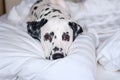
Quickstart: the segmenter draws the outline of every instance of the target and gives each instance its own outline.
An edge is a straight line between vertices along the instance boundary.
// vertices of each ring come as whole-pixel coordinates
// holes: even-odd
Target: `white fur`
[[[64,57],[68,52],[68,50],[73,40],[73,32],[71,28],[70,29],[70,25],[69,27],[67,23],[69,22],[65,20],[54,19],[50,19],[48,23],[43,27],[41,29],[41,43],[43,48],[45,52],[45,56],[48,57],[50,57],[51,59],[50,53],[52,52],[53,55],[54,53],[53,49],[56,45],[56,47],[61,48],[64,50],[61,52],[60,53],[64,53]],[[54,32],[57,38],[55,39],[53,38],[54,45],[52,45],[52,42],[46,41],[44,41],[44,37],[45,33],[51,33],[49,32]],[[69,32],[70,37],[70,41],[66,42],[68,41],[63,41],[62,38],[62,34],[65,32]],[[59,51],[57,52],[59,53]]]

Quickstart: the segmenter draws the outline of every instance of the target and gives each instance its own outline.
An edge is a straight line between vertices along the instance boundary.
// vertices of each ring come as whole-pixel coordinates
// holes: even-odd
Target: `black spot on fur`
[[[65,31],[62,36],[62,40],[65,41],[69,41],[70,40],[70,36],[68,32],[65,33]]]
[[[43,15],[40,15],[40,17],[41,19]]]
[[[44,36],[44,41],[48,41],[52,42],[52,36],[48,33],[47,32]]]
[[[53,36],[54,36],[54,32],[51,32],[50,35]]]
[[[49,54],[52,55],[52,52]]]
[[[34,16],[38,19],[37,15],[38,14],[34,13]]]
[[[54,38],[56,39],[58,37],[55,36]]]
[[[62,19],[66,19],[63,17],[59,18]]]
[[[51,44],[54,45],[54,42]]]
[[[58,16],[55,16],[57,15],[51,17],[53,17],[53,18]]]
[[[62,47],[61,49],[60,47],[60,51],[63,51]]]
[[[35,10],[39,7],[35,6],[34,9]]]
[[[46,33],[44,36],[44,41],[47,41],[51,42],[53,41],[54,33],[55,32],[50,32],[52,33]],[[52,43],[52,44],[53,44],[54,43]]]
[[[33,11],[31,13],[33,16]]]
[[[46,57],[46,59],[50,60],[50,57]]]
[[[47,6],[50,6],[50,4],[47,4]]]
[[[56,9],[51,9],[54,11],[52,12],[57,12],[62,13],[60,10]]]
[[[37,0],[35,4],[37,4],[43,1],[44,0],[38,0],[38,2]]]
[[[83,32],[83,31],[82,27],[78,24],[74,22],[69,22],[68,24],[71,28],[73,31],[73,42],[78,35],[79,34]]]
[[[27,28],[28,34],[32,36],[34,38],[40,41],[40,28],[46,24],[48,20],[44,18],[42,19],[40,20],[42,21],[37,21],[27,22]]]
[[[59,48],[57,47],[56,46],[53,50],[54,52],[59,51]]]
[[[56,15],[52,16],[52,18],[58,17],[59,19],[59,15]]]
[[[52,12],[50,10],[48,13],[44,14],[44,16],[46,16]]]
[[[48,8],[45,9],[46,11],[50,9]]]

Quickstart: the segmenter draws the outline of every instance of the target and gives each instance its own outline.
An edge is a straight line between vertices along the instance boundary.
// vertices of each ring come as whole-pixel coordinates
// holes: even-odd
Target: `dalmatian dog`
[[[83,32],[82,27],[80,25],[73,21],[73,20],[70,15],[69,10],[67,7],[65,2],[63,1],[65,0],[38,0],[32,7],[29,14],[29,21],[27,23],[27,28],[28,34],[32,36],[33,38],[39,40],[41,44],[45,53],[45,55],[46,59],[53,60],[54,60],[58,59],[63,58],[68,55],[68,50],[72,43],[78,35],[79,34]]]

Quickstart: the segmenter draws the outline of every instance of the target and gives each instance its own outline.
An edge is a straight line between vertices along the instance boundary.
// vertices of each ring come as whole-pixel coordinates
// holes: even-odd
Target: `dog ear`
[[[67,5],[64,0],[50,0],[51,3],[55,5],[58,5],[65,9],[67,11],[69,11],[68,7],[67,6]]]
[[[27,28],[28,34],[32,36],[34,38],[40,41],[40,28],[45,25],[48,21],[48,20],[43,18],[43,19],[40,20],[42,21],[37,21],[27,22]]]
[[[78,35],[79,34],[83,32],[83,31],[82,27],[78,24],[74,22],[69,22],[68,24],[71,28],[73,31],[73,42]]]

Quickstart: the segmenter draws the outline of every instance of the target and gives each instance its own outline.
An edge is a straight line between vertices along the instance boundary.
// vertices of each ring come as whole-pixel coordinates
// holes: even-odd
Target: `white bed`
[[[119,42],[119,36],[118,37],[120,24],[118,26],[118,23],[113,24],[113,27],[108,27],[109,22],[113,23],[120,20],[119,9],[116,9],[114,6],[107,2],[108,1],[101,0],[101,2],[91,1],[92,2],[87,2],[84,4],[86,9],[81,12],[79,8],[79,5],[74,3],[68,2],[68,4],[71,9],[72,14],[73,14],[77,13],[74,19],[78,20],[79,23],[83,26],[87,26],[88,30],[88,33],[78,36],[78,37],[72,45],[69,52],[70,55],[63,59],[58,60],[54,61],[49,61],[44,59],[44,53],[40,44],[40,43],[32,38],[27,34],[25,25],[22,24],[25,20],[28,10],[35,0],[27,0],[16,6],[10,11],[10,13],[0,17],[0,80],[120,80],[120,72],[117,70],[120,70],[120,52],[118,48],[119,47],[120,49]],[[102,1],[106,4],[108,4],[108,7],[102,6],[104,7],[99,7],[99,6],[98,3],[104,4]],[[94,5],[91,7],[92,11],[88,9],[90,9],[87,5],[91,5],[95,2],[98,6]],[[98,17],[100,16],[104,16],[103,19],[101,17],[101,23]],[[114,45],[116,47],[112,47],[113,45],[116,41],[118,43]],[[112,55],[112,51],[115,52],[116,50],[116,54]],[[100,64],[96,64],[96,60],[98,60]],[[112,60],[113,62],[115,58],[115,64],[112,64]],[[98,37],[100,41],[98,46]],[[114,48],[114,50],[110,51],[111,48]],[[21,10],[25,10],[25,12],[21,12]],[[119,4],[116,5],[115,1],[114,3],[117,7]],[[99,10],[97,12],[97,9],[101,9]],[[106,19],[107,20],[103,21],[102,20]],[[118,1],[120,0],[116,0],[116,2]],[[110,55],[108,54],[106,53],[110,53]],[[111,14],[114,13],[114,15]],[[104,9],[102,8],[105,7]]]

